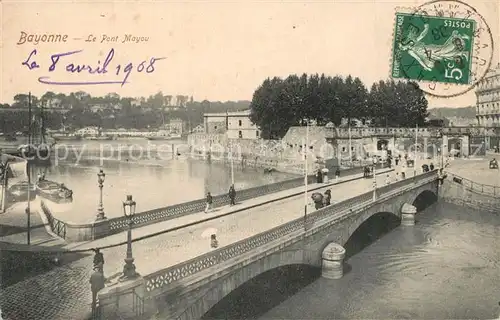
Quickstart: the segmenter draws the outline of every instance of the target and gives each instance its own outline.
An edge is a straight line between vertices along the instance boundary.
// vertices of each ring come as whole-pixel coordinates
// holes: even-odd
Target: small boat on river
[[[89,136],[84,138],[88,140],[101,141],[106,141],[113,140],[113,136],[107,135],[95,135],[93,136]]]
[[[36,183],[36,192],[38,196],[56,203],[69,203],[73,201],[73,191],[68,188],[63,184],[60,184],[56,182],[42,179]]]
[[[82,139],[82,136],[73,134],[66,134],[60,133],[62,134],[53,134],[52,137],[56,141],[78,141]]]

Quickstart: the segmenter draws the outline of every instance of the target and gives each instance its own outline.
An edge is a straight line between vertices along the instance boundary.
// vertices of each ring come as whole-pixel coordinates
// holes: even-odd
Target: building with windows
[[[226,134],[229,139],[260,139],[260,131],[256,125],[251,122],[250,117],[250,110],[243,110],[245,111],[240,111],[220,113],[210,113],[204,114],[204,125],[205,133],[210,134]]]
[[[476,109],[476,115],[478,126],[493,127],[500,126],[500,64],[494,69],[489,71],[483,79],[478,84],[476,90],[476,96],[477,100]]]
[[[185,122],[180,119],[171,119],[169,122],[169,128],[172,133],[178,134],[182,135],[184,132],[184,126]]]

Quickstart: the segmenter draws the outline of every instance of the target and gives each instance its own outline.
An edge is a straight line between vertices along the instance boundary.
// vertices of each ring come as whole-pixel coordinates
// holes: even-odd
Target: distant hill
[[[428,109],[428,112],[435,117],[440,118],[444,118],[448,119],[453,118],[463,118],[468,119],[475,120],[476,112],[476,110],[474,106],[469,106],[471,107],[453,108],[436,108]]]

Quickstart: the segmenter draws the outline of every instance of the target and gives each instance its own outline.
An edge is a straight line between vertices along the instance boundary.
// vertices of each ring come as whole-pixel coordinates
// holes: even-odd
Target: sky
[[[374,81],[389,78],[395,7],[420,5],[421,1],[207,1],[152,2],[148,1],[95,2],[43,1],[7,1],[1,2],[0,103],[11,103],[15,94],[29,92],[40,97],[46,91],[67,93],[83,90],[97,97],[114,91],[122,96],[138,97],[151,95],[161,91],[165,94],[193,96],[195,100],[251,100],[254,90],[268,77],[307,73],[323,73],[327,75],[358,76],[369,88]],[[494,41],[500,44],[499,24],[500,20],[499,2],[492,0],[472,0],[467,2],[483,15],[492,30]],[[466,94],[452,98],[429,98],[429,107],[462,107],[476,104],[474,90]],[[71,74],[65,70],[67,64],[87,64],[97,67],[100,60],[101,66],[112,48],[115,54],[108,65],[106,74]],[[49,77],[49,81],[123,81],[126,74],[123,69],[131,62],[132,68],[125,84],[61,85],[39,83],[39,77]],[[67,35],[67,42],[53,43],[19,43],[22,33],[41,35]],[[49,72],[51,55],[80,50],[80,52],[60,57],[53,72]],[[148,41],[138,43],[122,42],[126,35],[147,37]],[[27,63],[31,67],[34,62],[41,67],[31,69],[22,64],[34,49],[38,50]],[[154,72],[145,72],[151,58],[165,58],[154,62]],[[100,42],[105,37],[118,37],[116,42],[108,41]],[[91,35],[96,37],[96,42],[84,42]],[[498,48],[492,64],[498,63]],[[147,61],[141,70],[141,61]]]

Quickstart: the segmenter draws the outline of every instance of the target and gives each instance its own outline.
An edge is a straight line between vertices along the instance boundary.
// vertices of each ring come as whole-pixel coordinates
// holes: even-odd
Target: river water
[[[347,254],[355,254],[346,259],[346,272],[341,280],[329,280],[320,277],[321,270],[295,266],[269,272],[251,281],[219,303],[206,315],[204,319],[258,319],[262,320],[293,319],[498,319],[500,294],[500,255],[499,246],[500,216],[471,210],[441,202],[433,205],[418,215],[416,226],[404,228],[393,223],[394,229],[387,233],[384,226],[395,222],[382,217],[361,226],[346,246]]]
[[[201,198],[209,191],[214,195],[226,193],[231,183],[231,170],[223,164],[190,158],[185,156],[187,148],[182,141],[149,141],[145,139],[136,140],[98,141],[80,141],[57,144],[57,153],[53,151],[51,165],[47,168],[36,168],[36,172],[45,171],[46,179],[63,183],[74,192],[73,203],[62,205],[51,205],[51,209],[57,217],[67,221],[79,223],[91,221],[95,218],[99,197],[99,190],[97,180],[97,174],[102,167],[106,175],[103,190],[103,199],[105,214],[109,218],[123,215],[121,204],[127,194],[132,194],[137,203],[137,212],[144,211]],[[248,168],[242,169],[234,165],[234,178],[236,190],[262,185],[294,178],[295,175],[276,172],[264,174],[262,169]],[[175,144],[181,156],[171,154],[171,144]]]

